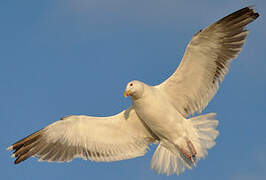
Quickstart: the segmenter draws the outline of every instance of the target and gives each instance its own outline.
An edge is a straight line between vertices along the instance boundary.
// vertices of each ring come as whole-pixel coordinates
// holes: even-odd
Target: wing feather
[[[150,143],[156,141],[143,124],[136,114],[134,109],[132,107],[114,116],[106,117],[74,116],[65,117],[58,121],[38,131],[15,143],[7,149],[14,151],[12,156],[16,158],[15,163],[16,164],[21,162],[32,156],[36,157],[41,161],[55,161],[57,162],[70,161],[75,158],[89,159],[93,161],[114,161],[136,157],[144,155]]]
[[[245,26],[255,20],[260,15],[250,7],[246,7],[227,16],[206,28],[196,33],[188,45],[183,58],[177,70],[165,81],[157,87],[167,94],[166,95],[179,112],[186,116],[194,114],[196,112],[201,112],[207,105],[219,88],[219,85],[223,80],[229,69],[230,63],[238,55],[241,50],[249,31],[245,30]]]

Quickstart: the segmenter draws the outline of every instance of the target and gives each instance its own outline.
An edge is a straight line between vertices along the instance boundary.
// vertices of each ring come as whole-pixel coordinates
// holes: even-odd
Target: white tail
[[[188,162],[183,153],[179,151],[179,153],[175,154],[168,150],[164,144],[162,144],[166,142],[161,142],[155,152],[152,159],[151,164],[151,169],[155,170],[160,174],[165,174],[169,175],[174,174],[180,175],[186,168],[192,169],[200,159],[205,157],[208,153],[207,150],[211,148],[215,145],[215,140],[219,133],[216,129],[216,127],[218,124],[218,120],[216,120],[216,113],[209,113],[209,114],[197,116],[187,120],[188,124],[189,131],[190,133],[188,138],[194,146],[196,153],[194,160],[194,164]]]

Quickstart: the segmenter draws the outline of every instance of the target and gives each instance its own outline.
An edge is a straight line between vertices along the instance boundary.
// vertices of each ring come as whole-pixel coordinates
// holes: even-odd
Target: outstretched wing
[[[132,158],[144,155],[147,150],[149,143],[156,141],[152,136],[149,131],[138,117],[132,107],[114,116],[106,117],[74,116],[68,116],[32,134],[9,147],[8,150],[14,150],[13,155],[16,159],[15,164],[19,163],[32,156],[36,156],[39,160],[50,161],[58,161],[56,162],[70,161],[74,158],[79,157],[77,158],[89,159],[93,161],[114,161]]]
[[[242,47],[249,32],[248,30],[245,30],[245,26],[255,20],[259,15],[250,7],[246,7],[227,16],[206,28],[196,33],[188,45],[183,58],[177,70],[165,81],[157,87],[166,93],[169,99],[178,111],[185,116],[191,115],[197,112],[201,112],[207,105],[219,88],[219,83],[223,81],[225,75],[228,71],[231,60],[236,58]]]

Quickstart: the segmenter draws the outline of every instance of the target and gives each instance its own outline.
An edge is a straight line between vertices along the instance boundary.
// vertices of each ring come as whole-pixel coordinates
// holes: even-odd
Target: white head
[[[142,97],[144,90],[144,83],[136,80],[129,82],[126,87],[124,94],[125,97],[131,96],[132,98],[137,99],[141,97]]]

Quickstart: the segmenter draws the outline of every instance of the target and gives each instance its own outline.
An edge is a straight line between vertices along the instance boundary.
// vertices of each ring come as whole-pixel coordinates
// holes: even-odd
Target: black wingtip
[[[255,8],[256,10],[255,5],[251,5],[247,7],[245,7],[252,11],[251,17],[254,19],[256,19],[260,16],[258,12],[256,12]]]

